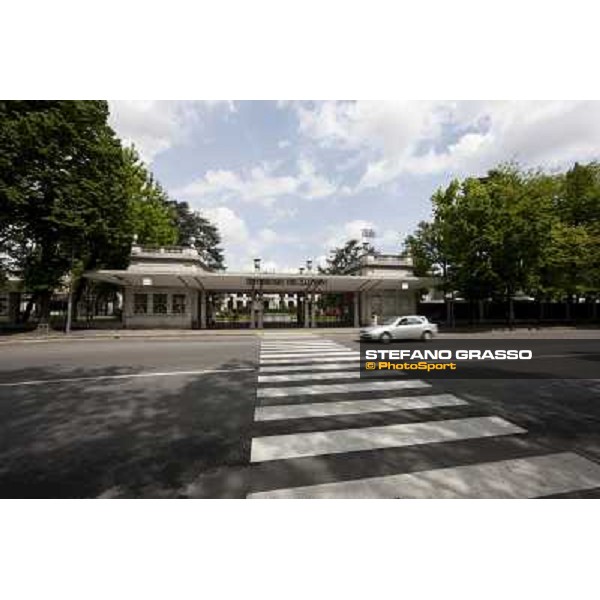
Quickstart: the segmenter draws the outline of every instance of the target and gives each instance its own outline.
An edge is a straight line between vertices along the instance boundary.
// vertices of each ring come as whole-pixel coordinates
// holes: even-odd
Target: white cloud
[[[316,105],[312,110],[300,105],[296,105],[300,132],[318,140],[323,145],[337,145],[351,149],[356,149],[365,146],[381,149],[389,153],[397,153],[411,147],[423,136],[436,136],[439,132],[440,119],[437,113],[441,106],[434,102],[386,101],[361,101],[359,102],[324,102]]]
[[[444,172],[460,175],[467,173],[480,173],[500,162],[514,160],[533,166],[556,166],[576,160],[590,160],[600,156],[600,102],[485,101],[469,102],[386,102],[359,101],[355,102],[324,102],[313,105],[293,104],[298,117],[299,132],[324,147],[335,147],[366,155],[363,175],[355,191],[383,185],[406,173],[423,175]]]
[[[291,142],[289,140],[283,139],[284,140],[280,140],[277,145],[279,149],[283,149],[291,146]]]
[[[223,206],[217,207],[210,207],[202,209],[202,215],[218,226],[223,242],[226,246],[243,244],[247,242],[249,238],[248,230],[243,219],[238,216],[234,211],[227,207]]]
[[[308,160],[303,158],[298,161],[299,176],[298,174],[298,190],[300,195],[308,199],[317,199],[330,196],[336,192],[337,186],[332,183],[324,177],[317,174],[314,164]]]
[[[297,237],[287,234],[281,234],[270,228],[263,228],[255,232],[251,232],[242,218],[231,208],[224,206],[203,208],[202,214],[217,226],[221,235],[227,263],[229,269],[235,271],[254,271],[253,261],[254,257],[263,257],[263,270],[289,272],[293,271],[292,267],[269,260],[268,255],[272,252],[276,257],[282,245],[298,242]]]
[[[149,165],[157,155],[182,142],[192,133],[193,127],[202,116],[206,116],[210,111],[223,108],[229,112],[237,112],[234,103],[226,101],[210,101],[202,102],[180,101],[113,100],[109,102],[110,113],[109,122],[118,135],[126,145],[135,145],[141,157]]]
[[[196,200],[201,203],[206,200],[212,200],[216,198],[220,200],[237,199],[248,202],[256,202],[267,206],[273,203],[277,197],[294,193],[297,189],[298,185],[295,177],[274,175],[267,171],[264,166],[256,166],[244,173],[238,173],[228,170],[208,170],[202,178],[191,183],[175,192],[177,196],[192,201]]]
[[[298,172],[293,175],[281,175],[275,173],[279,163],[263,163],[241,172],[222,169],[207,171],[203,177],[175,191],[175,195],[198,205],[209,202],[233,200],[237,199],[269,206],[278,198],[286,196],[297,196],[307,199],[317,199],[332,195],[338,190],[337,186],[318,174],[314,166],[310,161],[302,159],[298,163]]]

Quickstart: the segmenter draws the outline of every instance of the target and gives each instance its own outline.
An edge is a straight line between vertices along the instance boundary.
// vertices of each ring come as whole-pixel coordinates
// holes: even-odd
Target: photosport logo
[[[557,340],[476,340],[450,339],[431,342],[402,343],[398,348],[392,348],[388,345],[361,343],[360,378],[403,377],[473,379],[522,378],[594,379],[598,377],[598,362],[600,358],[600,340],[587,339]]]

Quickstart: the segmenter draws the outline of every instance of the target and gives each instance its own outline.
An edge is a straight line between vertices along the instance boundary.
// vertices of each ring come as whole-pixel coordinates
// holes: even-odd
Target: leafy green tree
[[[10,269],[24,278],[27,287],[39,302],[42,320],[48,320],[50,293],[61,284],[76,260],[88,264],[122,256],[130,240],[127,197],[123,184],[123,161],[120,143],[107,123],[108,107],[104,101],[1,101],[0,109],[0,237],[8,242]]]
[[[83,271],[99,268],[125,268],[128,263],[133,235],[137,233],[139,242],[148,245],[166,245],[176,243],[186,236],[183,227],[192,228],[212,266],[223,262],[218,231],[207,221],[190,213],[186,220],[141,161],[133,148],[124,149],[108,124],[108,104],[104,101],[0,101],[0,276],[17,275],[24,280],[25,288],[34,293],[22,320],[26,321],[35,302],[39,307],[42,322],[48,319],[50,297],[54,290],[65,287],[68,275],[75,284],[75,307],[87,281],[79,277]]]
[[[368,243],[361,244],[357,239],[351,239],[342,246],[332,249],[326,261],[326,267],[319,267],[319,272],[325,274],[348,274],[350,271],[358,266],[358,261],[361,256],[374,253],[375,249]]]
[[[169,203],[174,213],[175,223],[177,231],[177,244],[182,245],[189,244],[193,238],[196,247],[205,265],[211,269],[217,270],[221,270],[225,268],[223,251],[220,246],[221,242],[221,238],[217,227],[204,217],[199,212],[191,210],[189,206],[186,202],[170,201]]]
[[[433,220],[429,223],[420,223],[413,235],[407,239],[407,248],[414,257],[417,275],[429,271],[441,277],[441,286],[447,299],[457,293],[471,302],[478,304],[480,319],[483,313],[483,302],[488,298],[501,297],[507,302],[509,321],[514,319],[513,300],[517,291],[536,290],[541,286],[540,274],[545,250],[549,243],[555,205],[562,189],[561,178],[537,172],[524,172],[514,165],[503,165],[481,178],[468,178],[461,182],[452,182],[448,188],[439,190],[432,196]],[[451,321],[451,305],[447,313]]]

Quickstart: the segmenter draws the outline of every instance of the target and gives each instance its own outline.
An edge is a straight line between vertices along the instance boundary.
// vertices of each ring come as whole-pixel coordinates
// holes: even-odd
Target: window
[[[184,314],[186,310],[186,294],[174,294],[172,297],[172,312],[175,314]]]
[[[134,314],[147,314],[148,310],[148,295],[141,293],[135,293],[134,296]]]
[[[160,293],[162,294],[153,294],[153,314],[167,314],[167,294]]]
[[[8,296],[6,295],[0,295],[0,316],[4,316],[8,315]]]

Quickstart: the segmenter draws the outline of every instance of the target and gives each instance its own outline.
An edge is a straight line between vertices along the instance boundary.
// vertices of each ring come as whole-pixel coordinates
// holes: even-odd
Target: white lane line
[[[337,362],[324,364],[317,363],[313,364],[288,365],[262,366],[258,369],[260,373],[269,373],[290,372],[309,371],[307,372],[318,371],[338,370],[345,369],[360,369],[360,360],[353,359],[345,363],[341,362]]]
[[[267,354],[261,353],[261,362],[266,359],[269,360],[284,359],[292,359],[328,357],[343,356],[348,356],[350,355],[357,358],[360,357],[360,353],[355,351],[346,351],[322,352],[313,352],[286,354]]]
[[[339,344],[329,344],[311,343],[309,344],[288,344],[266,345],[261,345],[261,350],[280,350],[305,348],[309,347],[326,348],[331,347],[335,348],[344,347]]]
[[[0,383],[0,387],[29,386],[42,385],[54,383],[64,383],[84,381],[109,380],[114,379],[141,378],[162,377],[177,376],[200,375],[219,373],[239,372],[246,371],[255,371],[254,367],[242,368],[214,369],[186,371],[154,372],[128,374],[114,375],[104,375],[84,377],[50,379]]]
[[[318,373],[307,372],[301,373],[296,373],[281,375],[258,375],[258,383],[271,383],[282,382],[303,381],[335,379],[360,379],[360,371],[357,370],[353,371],[332,372]]]
[[[322,357],[322,355],[312,356],[301,358],[292,359],[288,358],[270,359],[260,359],[260,365],[278,365],[291,363],[294,365],[317,365],[325,363],[340,362],[360,362],[360,357],[354,353],[350,353],[335,357]]]
[[[303,346],[286,347],[262,348],[260,349],[261,353],[274,352],[286,352],[290,353],[294,352],[311,350],[315,351],[328,350],[349,350],[344,346],[328,346],[312,346],[314,345],[307,346],[303,345]]]
[[[261,350],[259,354],[263,357],[277,357],[292,354],[305,354],[309,353],[314,354],[319,353],[326,354],[334,352],[347,352],[352,350],[342,347],[329,347],[327,348],[311,347],[309,348],[302,348],[282,350],[268,350],[270,351]]]
[[[326,340],[307,340],[303,341],[279,341],[277,342],[273,341],[269,342],[261,341],[261,347],[284,346],[291,346],[314,345],[341,345],[337,342]]]
[[[566,452],[526,458],[491,462],[382,477],[262,492],[250,494],[249,498],[403,498],[411,499],[436,498],[440,499],[463,498],[532,498],[600,487],[600,465],[573,453]]]
[[[451,394],[396,397],[380,399],[301,404],[268,406],[257,407],[255,411],[255,421],[261,421],[349,415],[368,413],[423,409],[451,406],[466,405],[467,402]]]
[[[428,444],[433,443],[522,433],[526,431],[498,417],[478,417],[472,418],[424,422],[355,429],[332,430],[326,431],[261,437],[252,439],[251,462],[257,462],[386,448]]]
[[[392,380],[390,381],[364,381],[340,384],[328,384],[304,386],[278,387],[259,388],[257,391],[257,398],[267,398],[282,397],[304,395],[312,395],[342,393],[363,392],[396,389],[417,389],[430,387],[430,384],[424,382],[419,380]]]
[[[318,352],[334,350],[340,351],[347,350],[351,350],[351,348],[346,348],[343,346],[300,346],[297,348],[261,348],[260,351],[261,354],[271,354],[276,352],[285,353],[291,354],[295,352]]]
[[[314,340],[326,340],[326,338],[312,334],[304,334],[286,335],[284,334],[280,335],[274,334],[269,335],[263,335],[263,341],[291,341]]]
[[[261,345],[290,345],[313,344],[338,344],[339,342],[333,340],[314,338],[308,338],[310,339],[298,340],[261,340]]]
[[[271,356],[300,353],[320,353],[343,352],[353,351],[357,353],[360,351],[340,346],[341,347],[307,347],[278,350],[261,350],[261,355],[266,356]]]

